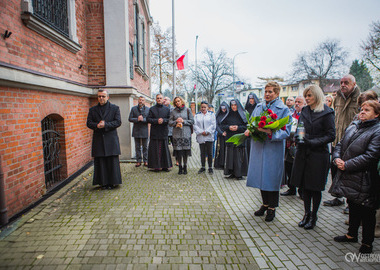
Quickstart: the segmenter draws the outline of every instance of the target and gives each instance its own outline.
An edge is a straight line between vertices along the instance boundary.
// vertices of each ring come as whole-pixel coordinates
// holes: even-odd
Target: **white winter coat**
[[[205,114],[201,113],[203,112],[198,112],[194,117],[194,131],[196,135],[197,142],[200,144],[206,143],[204,142],[208,141],[213,142],[214,140],[214,135],[216,128],[216,118],[214,113],[210,111],[209,111]],[[205,131],[208,134],[205,136],[201,134]]]

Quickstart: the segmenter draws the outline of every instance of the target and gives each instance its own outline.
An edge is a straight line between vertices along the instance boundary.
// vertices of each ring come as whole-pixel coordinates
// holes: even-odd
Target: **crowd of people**
[[[173,166],[169,148],[171,143],[179,175],[187,174],[188,159],[191,155],[192,133],[194,133],[200,149],[201,164],[198,173],[214,174],[214,168],[222,170],[226,178],[238,180],[247,179],[247,186],[259,189],[261,194],[261,207],[254,212],[255,216],[265,216],[265,221],[270,222],[275,218],[280,196],[293,196],[297,194],[297,189],[304,206],[304,214],[298,225],[309,231],[317,225],[318,213],[330,169],[333,182],[329,190],[334,199],[322,203],[327,206],[343,205],[345,197],[348,206],[345,212],[349,214],[347,234],[333,238],[338,242],[357,242],[359,225],[363,226],[360,253],[372,253],[374,236],[380,237],[380,214],[375,212],[380,206],[380,178],[379,174],[380,142],[380,105],[377,94],[372,91],[360,92],[353,75],[346,75],[340,81],[340,87],[335,96],[325,96],[320,86],[312,85],[306,88],[300,96],[287,98],[285,104],[280,98],[281,86],[275,82],[270,82],[265,86],[263,99],[261,103],[255,94],[249,93],[245,107],[237,99],[221,103],[215,114],[212,105],[203,100],[200,105],[200,111],[194,115],[181,97],[175,97],[172,106],[169,98],[156,94],[156,104],[150,108],[146,107],[144,96],[139,97],[138,104],[130,110],[129,121],[134,124],[132,134],[135,143],[136,167],[145,166],[150,170],[157,172],[168,172]],[[98,90],[98,104],[90,109],[86,126],[94,130],[93,136],[92,153],[94,160],[94,184],[109,189],[121,184],[121,179],[119,162],[120,148],[116,130],[121,124],[120,109],[108,101],[109,97],[107,90]],[[257,117],[268,111],[279,119],[288,117],[289,121],[283,128],[274,131],[270,128],[258,127],[256,131],[266,135],[267,140],[261,141],[254,140],[251,131],[247,127],[246,111],[250,116]],[[233,136],[242,133],[247,137],[243,144],[237,145],[227,140]],[[286,186],[287,191],[280,193],[280,189]]]

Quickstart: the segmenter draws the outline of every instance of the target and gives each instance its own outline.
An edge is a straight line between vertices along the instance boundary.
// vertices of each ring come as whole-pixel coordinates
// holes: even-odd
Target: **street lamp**
[[[236,54],[233,58],[233,98],[236,98],[235,93],[235,85],[234,70],[234,65],[235,57],[241,54],[244,54],[248,52],[240,52]]]
[[[198,35],[196,36],[195,47],[195,72],[196,76],[195,91],[195,113],[197,113],[198,109],[197,109],[198,89],[198,81],[197,60],[197,45]]]

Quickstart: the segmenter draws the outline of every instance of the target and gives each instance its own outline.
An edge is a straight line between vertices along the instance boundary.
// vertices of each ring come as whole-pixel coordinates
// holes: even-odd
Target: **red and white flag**
[[[188,51],[185,52],[185,53],[176,60],[177,68],[179,70],[183,70],[188,67]]]

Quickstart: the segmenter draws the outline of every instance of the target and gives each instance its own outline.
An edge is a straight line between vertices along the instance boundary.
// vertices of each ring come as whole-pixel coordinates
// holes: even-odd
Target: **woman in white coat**
[[[212,150],[214,139],[214,135],[216,128],[216,119],[215,115],[212,111],[208,111],[208,103],[204,100],[201,104],[201,110],[195,115],[194,120],[195,121],[194,126],[194,131],[196,135],[196,139],[200,146],[201,158],[201,164],[202,166],[198,173],[203,173],[206,169],[205,170],[206,156],[208,161],[208,170],[211,175],[213,172],[212,163],[213,159],[212,154]]]

